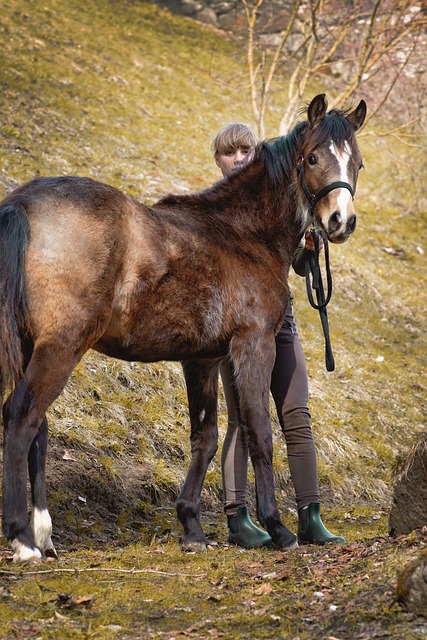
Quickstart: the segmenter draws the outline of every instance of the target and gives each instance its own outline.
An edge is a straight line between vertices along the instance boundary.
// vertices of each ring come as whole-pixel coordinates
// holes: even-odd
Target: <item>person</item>
[[[296,329],[293,312],[293,294],[287,306],[282,326],[276,337],[276,357],[272,375],[270,388],[275,404],[280,424],[285,437],[290,474],[295,490],[298,515],[298,541],[303,544],[345,543],[345,538],[330,533],[321,520],[316,454],[308,406],[308,378],[303,349]],[[248,448],[243,429],[239,423],[237,399],[233,385],[231,361],[227,357],[221,364],[220,370],[228,413],[228,426],[222,449],[221,459],[224,505],[229,531],[228,542],[247,548],[271,546],[271,539],[268,533],[254,524],[250,518],[246,503],[248,460]],[[258,140],[251,128],[239,123],[232,123],[222,128],[216,135],[212,143],[215,161],[224,176],[228,176],[249,162],[253,157]],[[305,252],[315,250],[314,241],[308,230],[295,253],[292,266],[298,275],[305,276]]]

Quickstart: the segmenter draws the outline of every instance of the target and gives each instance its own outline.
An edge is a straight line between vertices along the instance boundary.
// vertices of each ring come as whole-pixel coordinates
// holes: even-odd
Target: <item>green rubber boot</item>
[[[298,510],[298,541],[302,544],[313,544],[322,545],[328,543],[345,543],[346,539],[343,537],[334,535],[328,531],[321,520],[319,503],[312,503],[307,506],[303,507]]]
[[[257,527],[251,520],[246,507],[242,507],[237,510],[237,514],[233,516],[227,516],[229,532],[228,542],[248,549],[251,548],[256,548],[264,546],[271,546],[272,540],[269,534],[265,531]]]

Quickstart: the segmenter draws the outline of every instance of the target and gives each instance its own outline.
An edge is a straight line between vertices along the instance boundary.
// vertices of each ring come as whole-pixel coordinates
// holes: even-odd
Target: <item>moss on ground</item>
[[[395,602],[394,591],[396,575],[402,565],[408,563],[426,543],[426,538],[402,537],[394,541],[380,536],[369,538],[362,533],[358,541],[345,545],[320,548],[309,546],[285,553],[268,550],[243,551],[220,544],[209,548],[206,554],[181,554],[176,540],[148,546],[135,543],[127,546],[69,553],[55,564],[14,568],[4,561],[0,563],[3,591],[0,606],[2,637],[76,638],[80,637],[133,639],[138,638],[319,638],[338,637],[343,640],[377,637],[419,639],[427,634],[426,621],[408,614]]]

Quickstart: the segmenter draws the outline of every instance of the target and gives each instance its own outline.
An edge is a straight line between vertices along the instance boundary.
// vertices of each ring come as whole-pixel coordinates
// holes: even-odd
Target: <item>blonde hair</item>
[[[232,123],[225,126],[219,130],[212,142],[212,148],[215,158],[219,155],[223,155],[234,151],[239,148],[246,148],[250,149],[256,147],[258,140],[256,135],[249,126],[239,123]]]

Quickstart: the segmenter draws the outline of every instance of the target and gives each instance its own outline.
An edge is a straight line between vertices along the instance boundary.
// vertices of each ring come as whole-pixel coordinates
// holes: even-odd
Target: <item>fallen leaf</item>
[[[54,615],[55,619],[60,621],[64,621],[69,620],[69,617],[63,615],[56,611],[55,610]]]
[[[406,254],[404,249],[398,248],[400,249],[395,249],[391,247],[384,247],[383,250],[385,252],[396,257],[401,258],[405,257]]]
[[[86,596],[72,597],[70,593],[63,594],[59,594],[57,599],[59,605],[67,609],[71,609],[75,607],[81,607],[79,606],[87,607],[91,606],[94,599],[94,595]]]
[[[91,604],[94,598],[94,596],[80,596],[82,597],[73,598],[72,600],[73,604],[78,605],[84,605]]]
[[[272,589],[272,588],[271,584],[267,583],[263,584],[259,587],[259,588],[254,591],[255,595],[265,595],[271,593]]]
[[[71,453],[67,450],[65,450],[63,455],[62,458],[63,460],[72,461],[76,461],[76,459],[72,453]]]
[[[215,601],[216,602],[220,602],[223,598],[223,596],[219,595],[212,594],[207,597],[207,600]]]

